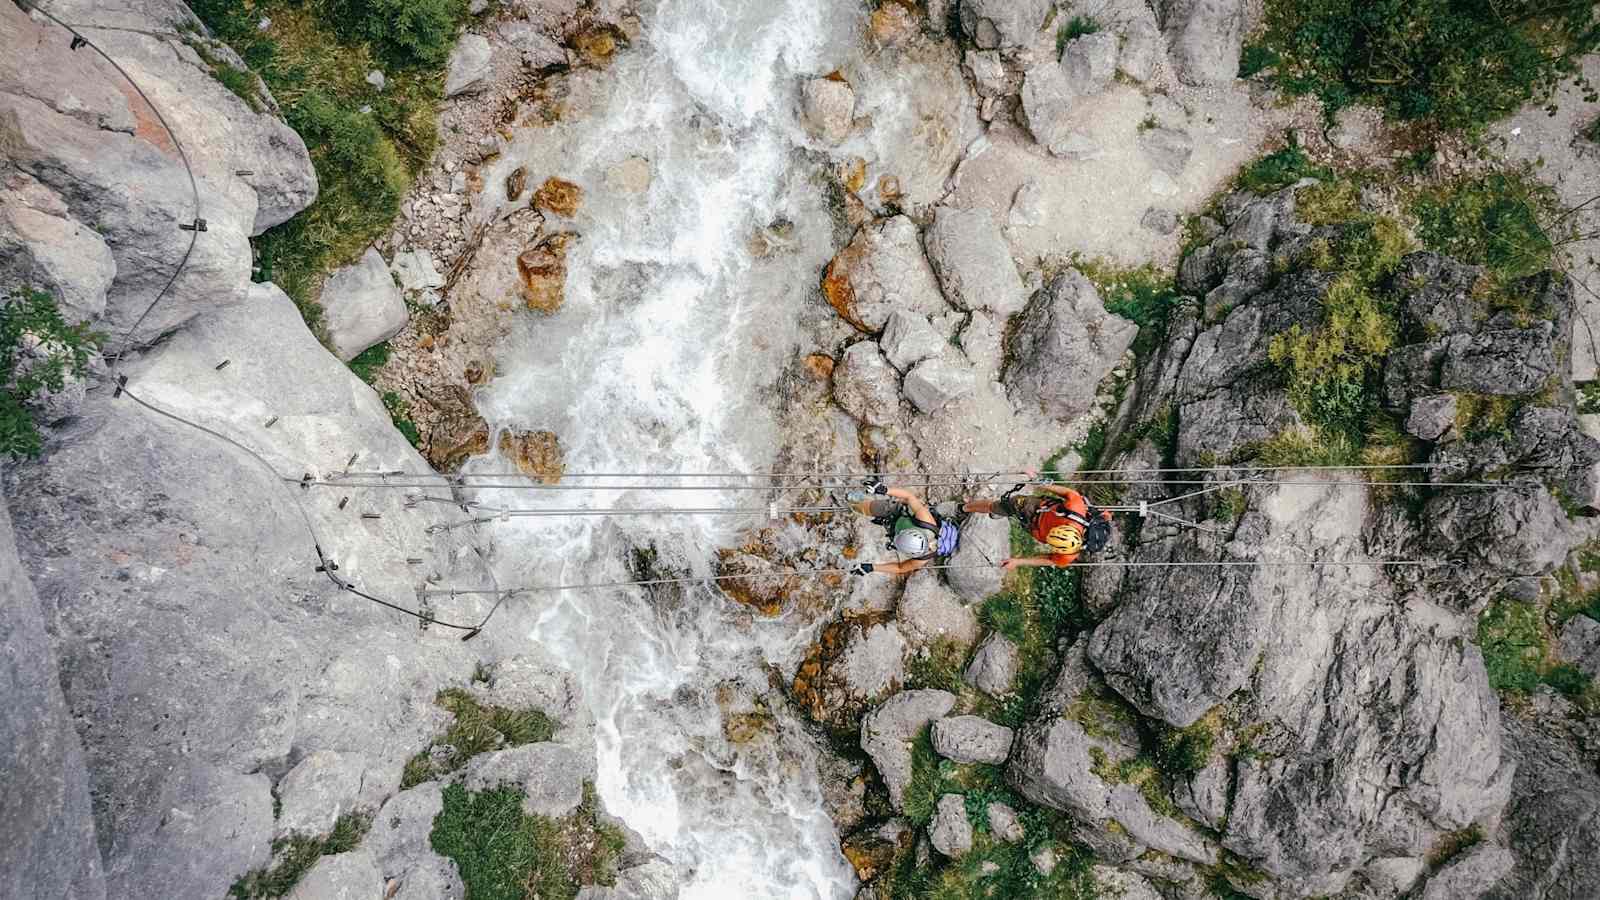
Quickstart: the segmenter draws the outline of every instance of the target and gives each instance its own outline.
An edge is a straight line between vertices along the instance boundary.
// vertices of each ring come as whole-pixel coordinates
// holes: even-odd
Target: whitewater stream
[[[565,303],[553,317],[532,317],[500,347],[499,376],[479,404],[494,425],[549,429],[561,436],[567,472],[749,472],[770,469],[779,439],[771,387],[794,353],[798,318],[831,251],[831,222],[815,156],[807,156],[793,110],[797,75],[826,73],[854,49],[864,10],[857,0],[657,0],[642,9],[644,32],[605,72],[574,77],[568,115],[556,124],[519,135],[508,156],[585,185],[585,203],[574,222]],[[730,691],[751,697],[767,689],[767,663],[789,672],[810,635],[793,622],[757,619],[703,585],[667,602],[636,589],[563,593],[542,598],[532,642],[576,673],[595,721],[599,751],[597,788],[606,804],[679,869],[685,898],[847,898],[856,884],[821,802],[814,759],[795,722],[775,721],[776,739],[733,743],[725,735],[723,710]],[[608,582],[635,579],[631,551],[654,546],[662,562],[708,575],[717,550],[765,518],[755,517],[517,519],[496,525],[502,583]],[[762,507],[759,492],[626,490],[543,497],[506,496],[515,505]],[[649,186],[615,190],[618,172],[647,164]],[[776,235],[780,251],[762,250],[754,235]]]

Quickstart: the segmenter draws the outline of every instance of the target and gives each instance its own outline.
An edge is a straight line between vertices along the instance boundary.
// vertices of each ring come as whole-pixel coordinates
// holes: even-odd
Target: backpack
[[[935,532],[934,547],[930,557],[947,557],[953,554],[959,545],[960,534],[959,527],[935,513],[934,518],[937,527]],[[892,551],[896,549],[893,540],[898,533],[908,528],[928,529],[926,523],[920,522],[908,514],[903,506],[891,514],[873,519],[874,524],[884,527],[888,533],[886,548]]]

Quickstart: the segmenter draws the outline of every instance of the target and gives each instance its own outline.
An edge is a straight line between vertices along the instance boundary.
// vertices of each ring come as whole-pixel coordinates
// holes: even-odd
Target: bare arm
[[[919,559],[873,564],[872,572],[893,575],[900,575],[909,574],[922,568],[929,563],[929,559]]]
[[[1006,559],[1001,565],[1002,570],[1009,571],[1019,567],[1052,567],[1057,564],[1049,556],[1037,556],[1035,557],[1015,557]]]
[[[912,514],[913,518],[926,522],[936,522],[932,513],[925,503],[911,492],[898,488],[889,488],[887,495],[906,503]]]

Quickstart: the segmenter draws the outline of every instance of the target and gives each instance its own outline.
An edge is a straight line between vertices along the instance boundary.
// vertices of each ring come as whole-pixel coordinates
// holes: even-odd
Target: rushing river
[[[645,4],[641,37],[604,72],[574,77],[574,115],[519,138],[510,155],[585,186],[563,307],[554,316],[533,318],[500,349],[499,376],[479,404],[494,424],[546,428],[561,436],[568,472],[749,472],[770,467],[779,437],[770,388],[795,351],[797,320],[831,251],[831,223],[814,156],[806,154],[794,114],[796,76],[826,73],[853,49],[864,13],[860,0],[661,0]],[[544,600],[532,640],[577,672],[598,727],[598,789],[607,805],[680,869],[686,898],[847,898],[855,883],[820,799],[814,762],[791,721],[771,726],[789,737],[737,743],[727,740],[719,698],[733,682],[764,690],[767,664],[791,665],[807,637],[783,619],[756,622],[704,586],[670,602],[654,601],[638,589],[566,593]],[[664,561],[708,573],[716,550],[760,518],[708,517],[519,519],[496,526],[504,580],[541,583],[628,581],[632,548],[655,545]],[[633,490],[561,495],[551,505],[726,507],[763,505],[759,493]],[[648,166],[648,182],[618,176]],[[752,237],[777,234],[777,253]]]

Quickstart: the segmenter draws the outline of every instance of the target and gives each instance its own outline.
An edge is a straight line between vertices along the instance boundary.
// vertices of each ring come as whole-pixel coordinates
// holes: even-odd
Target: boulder
[[[901,419],[899,393],[898,374],[884,357],[876,342],[862,341],[847,347],[833,373],[834,395],[838,404],[861,423],[882,426],[896,423]]]
[[[485,87],[490,68],[492,51],[488,39],[481,35],[468,33],[461,36],[450,54],[445,82],[445,94],[447,98],[481,90]]]
[[[441,288],[445,285],[446,279],[438,270],[430,252],[425,249],[416,249],[395,254],[390,269],[404,291],[416,291]]]
[[[897,618],[908,641],[914,646],[927,647],[940,640],[951,641],[963,648],[970,647],[978,638],[978,626],[975,614],[951,589],[941,583],[936,572],[924,569],[909,575],[896,611]]]
[[[1180,129],[1159,126],[1141,131],[1138,137],[1138,144],[1141,150],[1154,166],[1175,178],[1181,175],[1193,153],[1194,143],[1189,133]]]
[[[1179,224],[1179,216],[1174,210],[1157,207],[1148,207],[1141,218],[1141,226],[1148,230],[1161,235],[1171,234],[1176,230]]]
[[[905,665],[911,649],[896,625],[881,612],[854,616],[848,615],[825,626],[814,643],[809,647],[792,683],[792,695],[813,720],[839,731],[857,728],[865,711],[899,689],[905,680]]]
[[[987,805],[986,812],[990,832],[998,839],[1007,843],[1016,843],[1026,838],[1026,831],[1015,809],[1003,802],[995,801]]]
[[[362,847],[350,852],[321,856],[289,893],[289,900],[370,900],[384,893],[384,881],[370,853]]]
[[[813,139],[835,147],[849,137],[854,120],[855,93],[847,82],[826,77],[805,79],[801,87],[801,122],[807,134]]]
[[[1031,227],[1041,225],[1046,217],[1046,195],[1043,187],[1037,179],[1030,179],[1021,184],[1013,196],[1007,219],[1008,227]]]
[[[1003,316],[1018,312],[1026,302],[1026,293],[1008,245],[988,210],[983,208],[963,209],[940,207],[926,237],[927,252],[946,298],[953,306],[967,310],[988,309]]]
[[[945,572],[949,584],[967,603],[979,603],[1001,590],[1003,572],[998,567],[1010,554],[1010,520],[992,518],[986,515],[970,515],[962,522],[960,543]]]
[[[860,330],[875,333],[881,331],[894,311],[927,316],[942,314],[947,308],[932,268],[924,255],[920,233],[915,223],[906,216],[894,216],[880,222],[863,226],[848,245],[831,261],[824,274],[823,290],[830,304],[844,318]]]
[[[1561,369],[1556,356],[1552,325],[1546,321],[1529,328],[1498,329],[1472,334],[1452,334],[1443,343],[1444,356],[1439,383],[1444,390],[1503,396],[1533,395],[1543,391]]]
[[[1179,79],[1189,85],[1216,85],[1229,83],[1237,78],[1244,31],[1244,0],[1161,0],[1162,17],[1170,55]]]
[[[652,859],[647,862],[621,869],[617,874],[614,887],[586,886],[579,891],[576,900],[677,900],[679,893],[679,883],[677,873],[672,865],[661,859]]]
[[[971,74],[975,86],[980,97],[991,98],[1004,96],[1010,92],[1006,71],[999,52],[992,50],[968,50],[964,57],[965,66]]]
[[[566,49],[546,32],[530,23],[521,21],[508,21],[499,25],[500,36],[519,53],[524,66],[536,72],[567,66],[569,61]]]
[[[428,898],[462,898],[464,889],[454,861],[434,853],[431,842],[432,824],[443,808],[442,787],[439,782],[430,781],[397,794],[387,800],[372,821],[369,832],[360,846],[371,855],[382,877],[398,880],[401,887],[395,899],[424,900]]]
[[[323,750],[310,754],[282,778],[276,790],[280,806],[277,818],[277,836],[284,837],[295,835],[318,837],[330,833],[339,817],[354,810],[357,805],[368,764],[366,755]]]
[[[1562,658],[1576,667],[1591,678],[1600,679],[1600,623],[1584,614],[1577,614],[1567,621],[1560,631],[1559,646]]]
[[[1028,44],[1043,25],[1052,5],[1050,0],[960,0],[959,15],[962,29],[980,49],[1011,49]]]
[[[948,858],[959,859],[972,850],[973,830],[966,812],[964,796],[946,792],[938,801],[934,818],[929,827],[929,838],[935,850]]]
[[[1478,491],[1438,495],[1429,500],[1422,513],[1426,539],[1433,548],[1465,551],[1466,557],[1503,574],[1545,576],[1562,564],[1578,539],[1564,511],[1547,490]],[[1469,598],[1483,603],[1489,598]]]
[[[340,360],[349,361],[370,347],[392,337],[404,328],[408,320],[406,308],[388,267],[376,248],[369,248],[357,263],[332,271],[326,280],[321,296],[328,336]]]
[[[935,329],[926,317],[897,310],[889,316],[879,343],[884,354],[894,368],[903,372],[923,360],[943,354],[949,349],[949,341]]]
[[[994,632],[980,644],[964,674],[964,681],[993,697],[1001,697],[1009,695],[1013,687],[1019,668],[1019,651],[1015,643],[1002,634]]]
[[[583,709],[583,696],[577,679],[569,670],[547,659],[541,654],[519,654],[496,661],[487,668],[488,681],[474,681],[468,688],[481,702],[509,709],[537,709],[561,723],[572,723]]]
[[[931,414],[972,393],[977,388],[977,378],[972,366],[965,362],[947,357],[933,357],[920,362],[906,374],[903,389],[906,398],[922,413]]]
[[[981,763],[995,765],[1003,764],[1009,755],[1013,736],[1012,729],[991,722],[979,716],[963,715],[936,720],[932,726],[932,740],[934,748],[940,755],[957,763]]]
[[[82,749],[63,696],[61,675],[34,589],[17,556],[10,518],[4,503],[0,503],[0,659],[0,689],[8,700],[0,709],[0,780],[7,786],[0,794],[0,821],[6,822],[7,839],[0,843],[0,896],[103,899],[106,895]],[[270,825],[270,808],[265,826],[256,836],[262,843],[251,849],[263,858]]]
[[[882,623],[861,630],[846,646],[839,666],[846,691],[852,695],[871,698],[880,697],[897,688],[905,680],[905,662],[909,649],[905,637],[893,625]]]
[[[1455,900],[1459,898],[1481,898],[1513,869],[1515,859],[1511,851],[1491,843],[1480,843],[1460,854],[1446,864],[1425,883],[1417,900]]]
[[[860,746],[874,762],[887,789],[893,809],[903,810],[903,795],[912,775],[911,741],[933,721],[946,715],[956,703],[956,697],[948,692],[936,690],[913,690],[896,694],[862,719]]]
[[[72,324],[95,321],[105,312],[107,294],[117,272],[116,260],[98,233],[73,217],[61,196],[36,180],[18,171],[0,177],[0,298],[19,288],[31,287],[53,297],[64,320]]]
[[[1047,63],[1028,70],[1025,75],[1021,94],[1023,115],[1028,129],[1037,143],[1053,155],[1070,160],[1087,160],[1101,155],[1100,145],[1077,119],[1075,115],[1079,94],[1061,65]]]
[[[1164,55],[1160,31],[1153,16],[1146,7],[1140,6],[1140,16],[1127,22],[1123,27],[1121,47],[1117,65],[1119,71],[1135,82],[1148,82],[1155,73],[1156,67]]]
[[[1092,408],[1099,383],[1122,359],[1138,334],[1138,325],[1106,312],[1095,287],[1079,272],[1069,269],[1058,276],[1029,303],[1008,345],[1010,360],[1001,376],[1013,403],[1034,408],[1054,419],[1068,422]]]
[[[1521,900],[1535,896],[1547,900],[1586,900],[1600,895],[1600,856],[1593,851],[1600,843],[1600,777],[1596,776],[1592,753],[1579,750],[1570,739],[1550,727],[1551,721],[1577,712],[1570,706],[1530,720],[1507,714],[1505,721],[1508,754],[1517,763],[1509,801],[1500,821],[1507,845],[1514,855],[1514,867],[1510,874],[1482,893],[1483,900]]]
[[[1410,412],[1405,423],[1405,430],[1410,434],[1424,441],[1435,441],[1444,435],[1454,426],[1458,407],[1457,397],[1452,394],[1438,394],[1419,398],[1413,401]]]
[[[469,791],[483,791],[505,786],[520,787],[525,795],[523,809],[527,814],[556,818],[566,816],[582,802],[584,781],[592,779],[593,761],[581,758],[571,747],[551,742],[539,742],[479,755],[458,776]]]
[[[1066,42],[1061,54],[1060,64],[1066,75],[1069,84],[1080,94],[1085,95],[1097,92],[1109,84],[1117,68],[1120,38],[1117,34],[1104,30],[1089,34],[1083,35]]]

